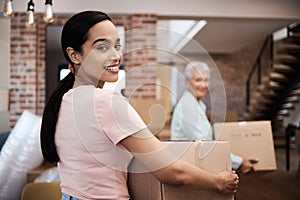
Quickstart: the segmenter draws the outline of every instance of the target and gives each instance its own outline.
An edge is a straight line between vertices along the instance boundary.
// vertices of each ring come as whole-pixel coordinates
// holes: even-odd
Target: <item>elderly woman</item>
[[[206,107],[202,99],[206,94],[208,90],[210,74],[210,70],[206,63],[200,62],[190,62],[186,67],[184,73],[187,85],[186,89],[182,96],[176,105],[173,113],[171,125],[171,140],[213,140],[213,133],[211,125],[207,117],[206,112]],[[243,158],[233,154],[231,154],[232,166],[235,170],[240,169],[243,173],[247,173],[254,170],[253,165],[258,160],[250,158]]]

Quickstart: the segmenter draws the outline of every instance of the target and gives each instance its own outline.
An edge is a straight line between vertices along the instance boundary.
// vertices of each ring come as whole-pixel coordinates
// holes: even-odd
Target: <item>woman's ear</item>
[[[66,51],[70,59],[74,64],[79,65],[80,63],[78,56],[78,53],[71,47],[67,47]]]

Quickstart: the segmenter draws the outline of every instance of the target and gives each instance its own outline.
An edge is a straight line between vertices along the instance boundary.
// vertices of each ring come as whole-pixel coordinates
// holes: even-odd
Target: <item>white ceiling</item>
[[[210,53],[230,53],[238,50],[247,46],[260,43],[262,44],[264,40],[267,36],[271,34],[275,31],[288,25],[295,22],[295,20],[288,20],[266,19],[222,19],[207,19],[207,25],[201,30],[198,33],[193,39],[197,43],[201,44],[204,49]],[[191,42],[185,46],[182,52],[189,53],[193,53],[197,52],[197,45],[194,46],[195,42]]]

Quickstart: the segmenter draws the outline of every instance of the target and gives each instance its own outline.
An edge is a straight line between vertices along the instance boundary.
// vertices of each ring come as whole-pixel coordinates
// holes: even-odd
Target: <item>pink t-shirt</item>
[[[116,199],[120,200],[129,198],[127,186],[127,168],[132,156],[119,142],[123,139],[147,127],[143,121],[124,97],[112,90],[96,88],[92,86],[80,86],[67,92],[63,97],[56,129],[55,141],[60,160],[58,167],[60,175],[62,192],[81,199]]]

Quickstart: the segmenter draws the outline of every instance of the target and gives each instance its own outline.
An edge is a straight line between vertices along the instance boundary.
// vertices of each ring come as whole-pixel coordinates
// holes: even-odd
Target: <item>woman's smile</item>
[[[119,69],[119,66],[104,66],[103,69],[105,69],[107,71],[118,73]]]

